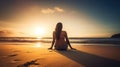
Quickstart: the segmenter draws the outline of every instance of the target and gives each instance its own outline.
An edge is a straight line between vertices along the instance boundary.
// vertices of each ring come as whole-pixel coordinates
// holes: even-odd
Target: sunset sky
[[[54,30],[57,23],[58,22],[62,22],[63,24],[63,30],[66,30],[68,34],[69,37],[109,37],[113,34],[118,33],[120,33],[120,4],[119,0],[0,0],[0,37],[3,36],[10,36],[25,37],[23,36],[30,37],[52,37],[52,33]]]

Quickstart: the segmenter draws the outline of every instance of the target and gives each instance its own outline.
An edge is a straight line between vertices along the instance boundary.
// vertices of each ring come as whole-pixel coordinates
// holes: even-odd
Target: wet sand
[[[49,48],[50,44],[36,44],[28,45],[30,44],[24,45],[20,45],[4,44],[5,45],[0,44],[0,67],[120,67],[120,46],[108,46],[92,45],[73,45],[74,48],[76,48],[76,50],[70,50],[70,49],[66,51],[49,50],[46,48]]]

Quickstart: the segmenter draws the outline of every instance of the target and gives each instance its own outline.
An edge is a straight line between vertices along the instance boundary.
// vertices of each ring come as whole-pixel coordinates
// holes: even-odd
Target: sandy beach
[[[92,45],[71,45],[77,50],[70,50],[70,49],[66,51],[59,51],[52,49],[54,50],[50,50],[46,49],[49,48],[50,44],[51,43],[37,43],[35,44],[31,44],[23,45],[25,44],[20,45],[16,44],[0,44],[0,67],[120,67],[120,46],[108,46]]]

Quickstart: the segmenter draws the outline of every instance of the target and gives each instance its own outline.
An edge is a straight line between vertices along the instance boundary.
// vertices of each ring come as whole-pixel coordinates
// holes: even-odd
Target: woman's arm
[[[68,37],[66,32],[65,31],[66,36],[65,34],[66,40],[66,41],[70,48],[73,49],[71,45],[70,44]]]
[[[53,32],[53,40],[50,48],[48,49],[52,49],[54,45],[55,41],[55,32]]]

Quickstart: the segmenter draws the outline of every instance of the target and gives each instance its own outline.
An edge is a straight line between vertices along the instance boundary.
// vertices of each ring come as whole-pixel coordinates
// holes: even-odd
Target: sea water
[[[75,38],[69,38],[70,42],[71,43],[82,44],[86,45],[84,44],[109,44],[120,45],[120,38],[79,38],[73,37]],[[45,43],[51,43],[52,42],[52,38],[50,37],[39,38],[35,37],[0,37],[0,43],[34,43],[38,42]]]

